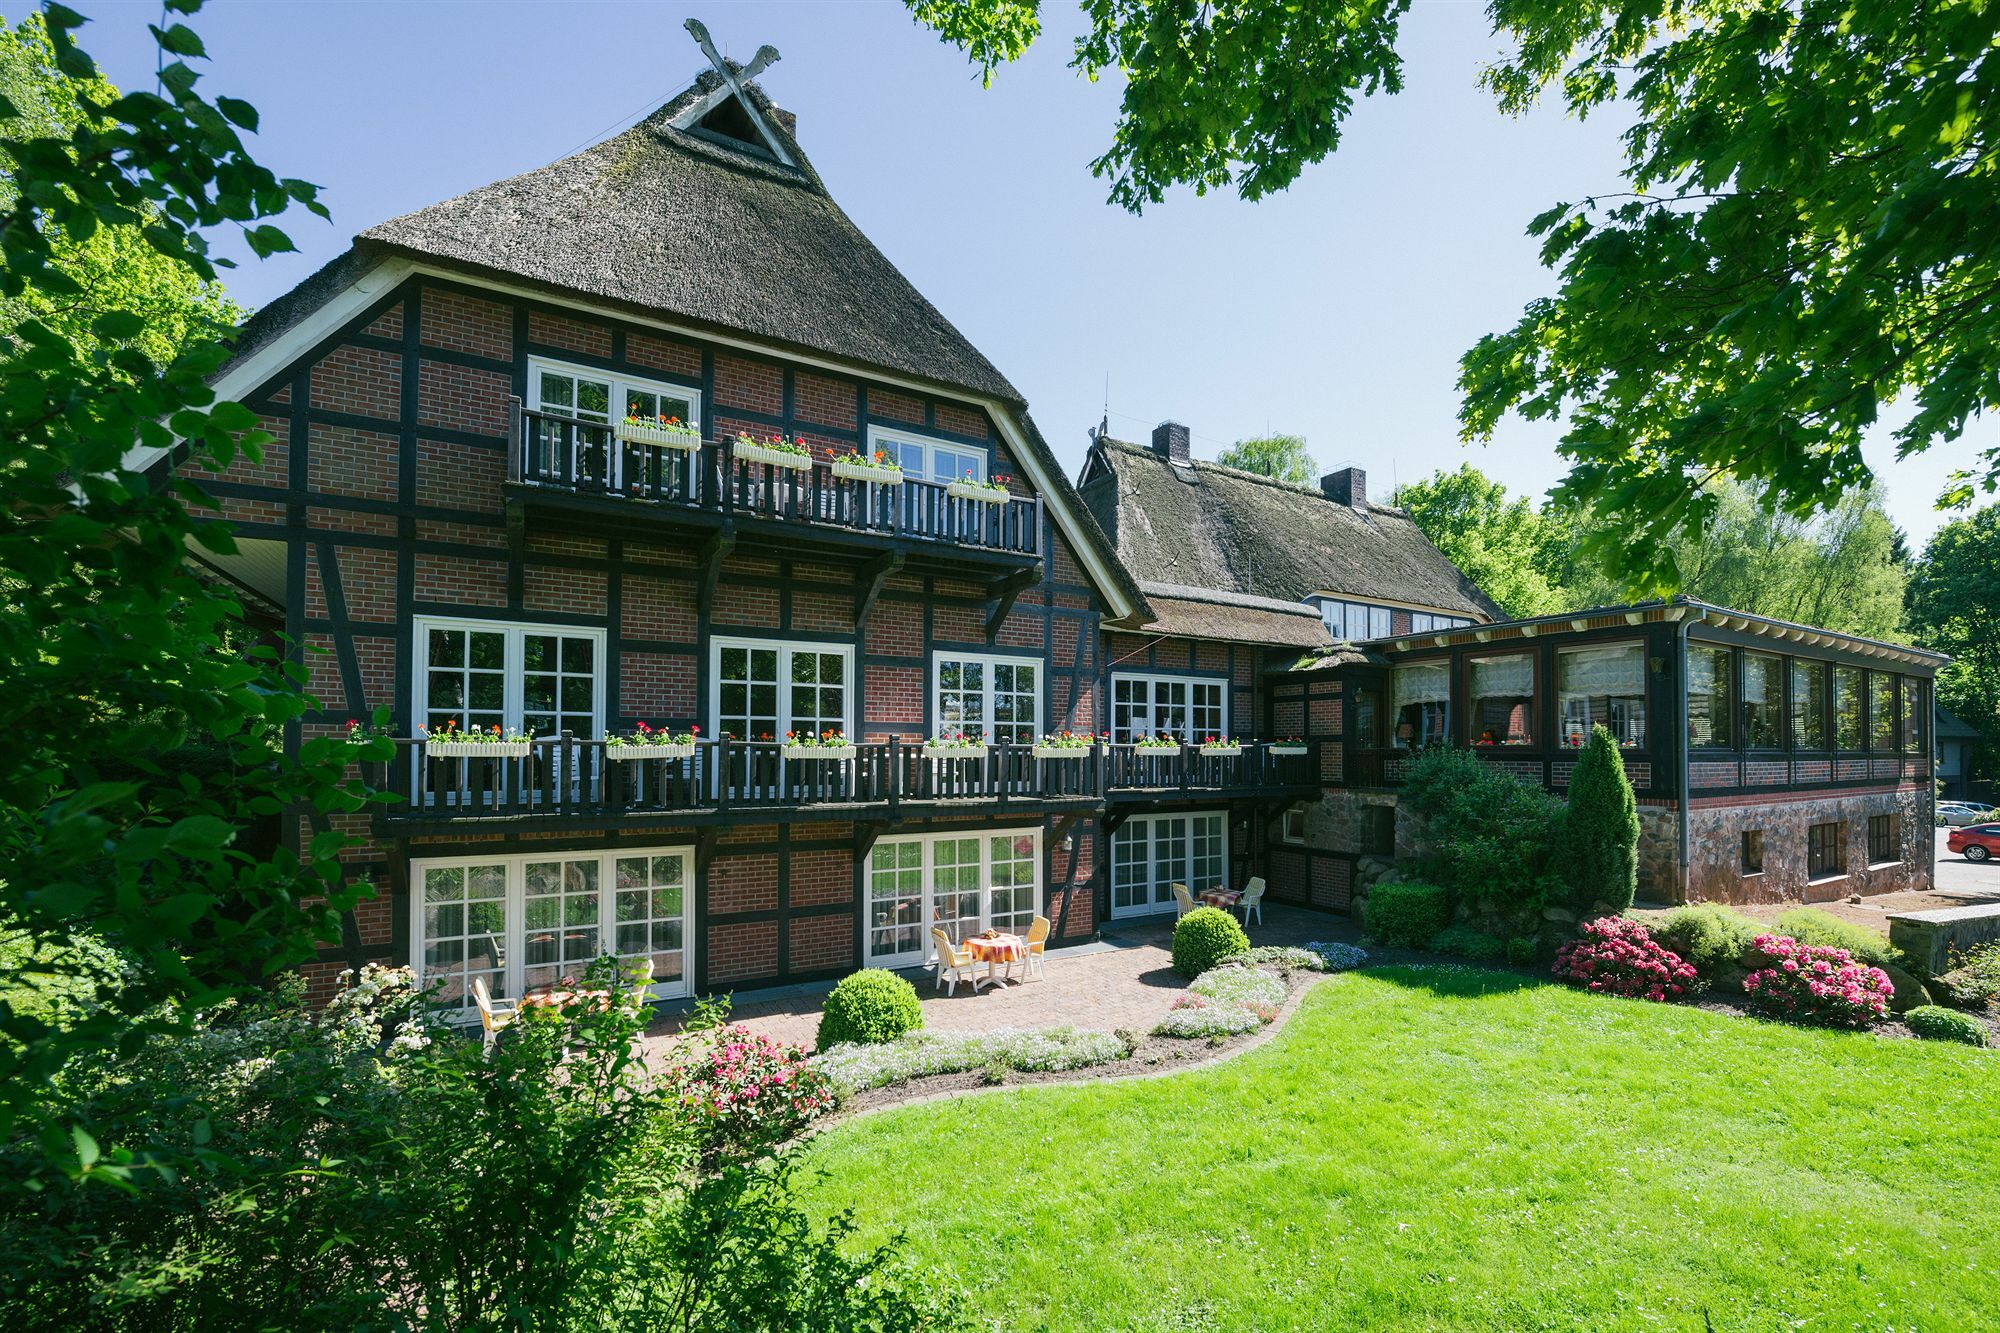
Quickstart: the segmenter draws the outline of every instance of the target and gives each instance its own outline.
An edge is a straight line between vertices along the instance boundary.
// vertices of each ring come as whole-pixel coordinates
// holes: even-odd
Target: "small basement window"
[[[1764,843],[1764,834],[1762,829],[1747,829],[1742,832],[1741,867],[1743,875],[1754,875],[1763,873]]]
[[[1868,830],[1868,858],[1872,865],[1900,860],[1897,845],[1897,817],[1893,814],[1878,814],[1869,817]]]
[[[1306,842],[1306,812],[1304,807],[1296,805],[1284,810],[1281,832],[1281,837],[1284,842],[1292,844],[1302,844]]]
[[[1371,805],[1366,808],[1364,827],[1364,849],[1367,854],[1382,856],[1394,855],[1395,848],[1395,807],[1391,805]]]
[[[1821,879],[1845,874],[1845,822],[1830,822],[1809,826],[1807,856],[1809,879]]]

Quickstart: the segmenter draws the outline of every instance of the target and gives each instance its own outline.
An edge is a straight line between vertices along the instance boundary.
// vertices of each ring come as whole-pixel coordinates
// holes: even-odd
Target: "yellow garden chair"
[[[1048,918],[1037,915],[1033,919],[1025,937],[1027,952],[1027,975],[1045,977],[1045,946],[1051,931],[1051,924]]]
[[[955,995],[955,983],[962,977],[971,982],[974,978],[975,959],[971,951],[954,946],[949,936],[943,929],[934,927],[932,932],[936,954],[936,985],[945,986],[948,995]]]

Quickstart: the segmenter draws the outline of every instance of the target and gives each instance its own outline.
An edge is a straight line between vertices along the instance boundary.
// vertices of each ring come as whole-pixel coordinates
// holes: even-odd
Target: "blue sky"
[[[1065,66],[1079,18],[1072,0],[1048,0],[1048,30],[1027,57],[983,90],[962,55],[916,27],[896,0],[831,3],[572,3],[442,0],[423,3],[214,0],[195,22],[211,53],[207,88],[250,99],[263,115],[255,150],[267,166],[322,184],[334,224],[301,215],[287,225],[302,253],[237,269],[228,285],[251,306],[278,296],[375,222],[561,157],[632,123],[706,66],[679,24],[692,12],[737,59],[770,42],[783,54],[762,85],[800,118],[799,139],[839,202],[900,269],[1017,384],[1072,474],[1108,395],[1114,434],[1139,440],[1167,416],[1191,425],[1198,456],[1268,428],[1303,433],[1323,468],[1351,460],[1368,469],[1375,494],[1467,459],[1518,491],[1542,492],[1563,474],[1551,427],[1510,421],[1491,445],[1468,448],[1456,436],[1456,360],[1481,334],[1509,326],[1525,303],[1554,289],[1524,226],[1551,203],[1618,189],[1618,117],[1576,122],[1552,107],[1505,119],[1475,84],[1480,67],[1500,53],[1476,2],[1417,0],[1404,26],[1405,92],[1365,102],[1347,124],[1342,149],[1283,194],[1257,204],[1181,191],[1137,219],[1108,205],[1087,164],[1108,144],[1118,91],[1083,81]],[[95,18],[84,42],[121,86],[151,83],[156,2],[70,0]],[[1869,453],[1888,486],[1890,513],[1919,545],[1941,521],[1931,505],[1961,447],[1896,465],[1884,440]]]

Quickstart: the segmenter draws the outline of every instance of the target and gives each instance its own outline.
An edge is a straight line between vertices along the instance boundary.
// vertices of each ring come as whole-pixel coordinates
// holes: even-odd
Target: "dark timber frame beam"
[[[986,624],[986,637],[990,643],[996,639],[998,630],[1012,609],[1020,593],[1039,580],[1039,572],[1032,569],[1023,569],[1008,575],[991,585],[991,599],[993,608],[988,614]]]
[[[866,564],[860,572],[855,603],[855,625],[857,634],[861,631],[889,578],[903,569],[906,561],[905,553],[898,550],[886,552]]]
[[[705,620],[711,618],[714,597],[720,578],[724,561],[736,544],[736,533],[726,528],[715,533],[704,546],[700,556],[701,578],[698,603],[700,616]]]
[[[711,825],[703,827],[697,831],[695,852],[696,869],[698,874],[705,876],[715,853],[721,831],[720,826]]]
[[[878,839],[892,830],[895,825],[894,821],[864,821],[856,824],[854,836],[854,854],[857,861],[867,856]]]

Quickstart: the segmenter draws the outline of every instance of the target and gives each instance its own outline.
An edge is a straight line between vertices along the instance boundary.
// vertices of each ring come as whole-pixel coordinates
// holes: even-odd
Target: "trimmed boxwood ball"
[[[1251,948],[1247,935],[1232,915],[1215,907],[1200,907],[1182,917],[1175,926],[1172,945],[1172,965],[1175,971],[1188,978],[1197,977],[1225,959],[1245,953]]]
[[[1451,924],[1454,915],[1451,893],[1443,887],[1416,881],[1397,881],[1377,882],[1368,898],[1363,925],[1369,936],[1385,946],[1423,949]]]
[[[837,984],[827,997],[817,1035],[817,1047],[821,1052],[841,1043],[872,1044],[886,1043],[923,1026],[923,1014],[916,988],[907,980],[883,969],[866,969],[849,975]]]
[[[1927,1005],[1914,1008],[1903,1014],[1903,1021],[1916,1035],[1925,1039],[1951,1041],[1977,1046],[1987,1046],[1987,1030],[1981,1023],[1967,1015],[1944,1007]]]

